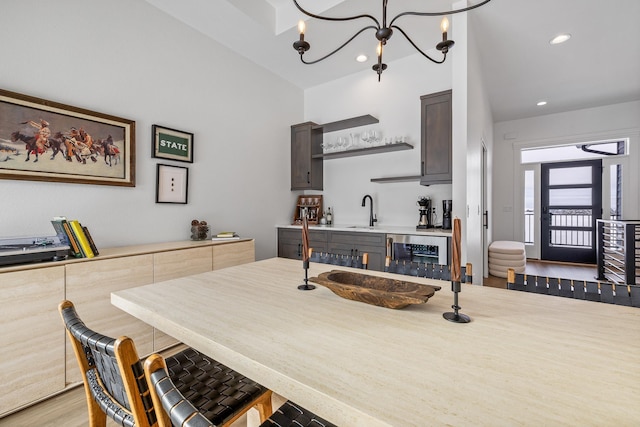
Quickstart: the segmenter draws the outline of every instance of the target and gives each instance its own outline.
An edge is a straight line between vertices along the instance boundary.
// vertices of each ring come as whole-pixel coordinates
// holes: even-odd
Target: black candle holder
[[[470,317],[464,314],[459,313],[459,309],[461,308],[458,304],[458,294],[461,289],[461,285],[460,281],[452,281],[452,290],[454,293],[454,304],[451,306],[454,310],[454,312],[447,312],[442,315],[446,320],[457,323],[467,323],[471,321]]]
[[[303,285],[299,285],[298,288],[300,290],[312,290],[316,288],[316,286],[314,285],[309,285],[308,282],[308,275],[309,261],[307,261],[309,260],[303,261],[303,266],[305,274],[304,283]]]

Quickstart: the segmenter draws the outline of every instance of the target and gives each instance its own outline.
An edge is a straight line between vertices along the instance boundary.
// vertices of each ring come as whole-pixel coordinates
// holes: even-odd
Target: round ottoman
[[[490,244],[488,249],[489,255],[488,261],[489,269],[489,274],[498,277],[507,278],[507,272],[510,267],[517,273],[524,273],[526,265],[525,245],[521,242],[509,241],[495,241]]]

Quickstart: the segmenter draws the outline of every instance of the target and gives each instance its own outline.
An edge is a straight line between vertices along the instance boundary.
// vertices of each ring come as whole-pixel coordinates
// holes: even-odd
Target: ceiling
[[[640,100],[640,0],[493,0],[487,5],[467,13],[480,54],[483,77],[495,121],[503,121],[630,101]],[[146,0],[151,4],[263,67],[304,89],[372,68],[374,62],[376,42],[372,30],[365,32],[333,57],[314,65],[303,65],[291,44],[298,39],[297,21],[303,17],[290,0]],[[371,21],[364,20],[334,23],[310,19],[307,23],[306,40],[311,43],[311,48],[304,58],[312,61],[334,49]],[[298,0],[301,5],[314,13],[337,17],[367,13],[380,19],[381,5],[371,0]],[[431,47],[440,41],[439,18],[404,17],[397,22],[431,57],[439,58],[441,54]],[[419,11],[450,10],[455,0],[390,0],[388,18],[406,10]],[[392,73],[392,61],[415,54],[414,48],[397,31],[384,50],[384,61],[390,66],[385,73]],[[568,32],[573,37],[564,44],[553,46],[548,43],[556,34]],[[354,57],[363,52],[370,58],[366,63],[357,63]],[[535,103],[546,99],[547,105],[539,108]],[[451,26],[450,35],[455,41],[455,25]]]

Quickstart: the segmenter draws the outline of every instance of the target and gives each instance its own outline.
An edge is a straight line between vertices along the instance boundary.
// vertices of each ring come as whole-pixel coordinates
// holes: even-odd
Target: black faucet
[[[373,200],[371,196],[367,194],[363,197],[362,202],[362,206],[365,207],[367,197],[370,201],[370,214],[369,227],[373,227],[375,222],[377,222],[377,217],[376,219],[373,213]]]

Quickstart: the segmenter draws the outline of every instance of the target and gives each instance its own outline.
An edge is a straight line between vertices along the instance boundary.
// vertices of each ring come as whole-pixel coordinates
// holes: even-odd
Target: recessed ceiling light
[[[556,36],[552,39],[551,39],[549,43],[553,45],[559,44],[563,43],[567,41],[571,38],[571,34],[567,33],[563,33]]]
[[[368,58],[367,55],[361,54],[357,56],[356,59],[357,62],[362,62],[360,63],[367,61]]]
[[[540,101],[535,105],[539,106],[543,106],[547,104],[547,101]]]

